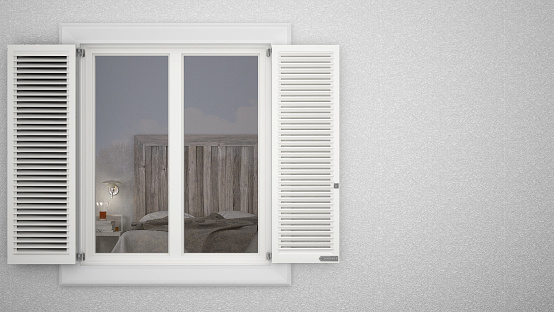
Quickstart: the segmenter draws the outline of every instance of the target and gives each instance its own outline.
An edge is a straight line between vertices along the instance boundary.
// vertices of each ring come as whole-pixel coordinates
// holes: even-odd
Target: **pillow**
[[[232,219],[239,218],[252,217],[256,215],[248,213],[247,212],[237,211],[219,211],[221,212],[217,212],[226,219]]]
[[[139,221],[141,222],[145,222],[149,220],[160,219],[168,216],[168,211],[157,211],[159,212],[155,212],[148,214],[140,219]],[[187,213],[184,213],[184,218],[193,218],[195,217]]]

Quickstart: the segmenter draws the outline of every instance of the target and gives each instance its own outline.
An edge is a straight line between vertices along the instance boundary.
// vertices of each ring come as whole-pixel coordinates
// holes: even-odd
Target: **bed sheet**
[[[132,231],[127,231],[123,233],[114,247],[112,253],[168,253],[168,233],[163,231],[134,230]],[[257,231],[244,251],[246,253],[257,253],[258,249],[258,234]]]

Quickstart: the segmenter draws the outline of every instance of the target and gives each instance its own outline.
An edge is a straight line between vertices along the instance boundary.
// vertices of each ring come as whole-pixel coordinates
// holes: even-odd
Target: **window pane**
[[[96,251],[101,253],[118,252],[138,253],[167,252],[167,220],[162,218],[167,215],[167,144],[168,122],[168,58],[164,56],[95,56],[95,62],[96,178]],[[144,221],[132,226],[131,222]]]
[[[185,165],[185,203],[184,207],[185,217],[185,253],[234,253],[257,252],[257,218],[258,206],[257,193],[258,91],[258,56],[184,56]]]

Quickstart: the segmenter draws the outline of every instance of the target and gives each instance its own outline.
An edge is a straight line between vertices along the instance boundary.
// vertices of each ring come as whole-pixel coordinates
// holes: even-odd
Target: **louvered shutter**
[[[307,46],[283,45],[272,47],[272,167],[272,261],[278,263],[311,263],[338,262],[339,248],[339,80],[339,46]]]
[[[42,46],[18,45],[8,47],[7,82],[7,198],[7,211],[8,263],[15,264],[75,263],[76,226],[75,207],[76,174],[75,87],[76,83],[75,64],[75,46],[64,45]]]

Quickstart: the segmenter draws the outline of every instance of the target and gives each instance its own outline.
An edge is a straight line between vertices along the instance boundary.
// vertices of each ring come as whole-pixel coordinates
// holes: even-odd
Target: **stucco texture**
[[[295,1],[204,0],[200,1],[80,0],[40,1],[2,0],[0,10],[0,120],[6,119],[6,44],[57,44],[59,23],[79,22],[84,23],[187,23],[291,23],[293,44],[337,44],[341,46],[341,264],[332,265],[293,265],[293,286],[289,287],[59,287],[57,265],[6,265],[6,231],[0,231],[0,311],[339,311],[433,311],[456,310],[507,311],[554,310],[554,163],[554,2],[542,1]],[[6,152],[0,153],[0,227],[6,227]],[[0,149],[6,144],[6,127],[0,127]]]

